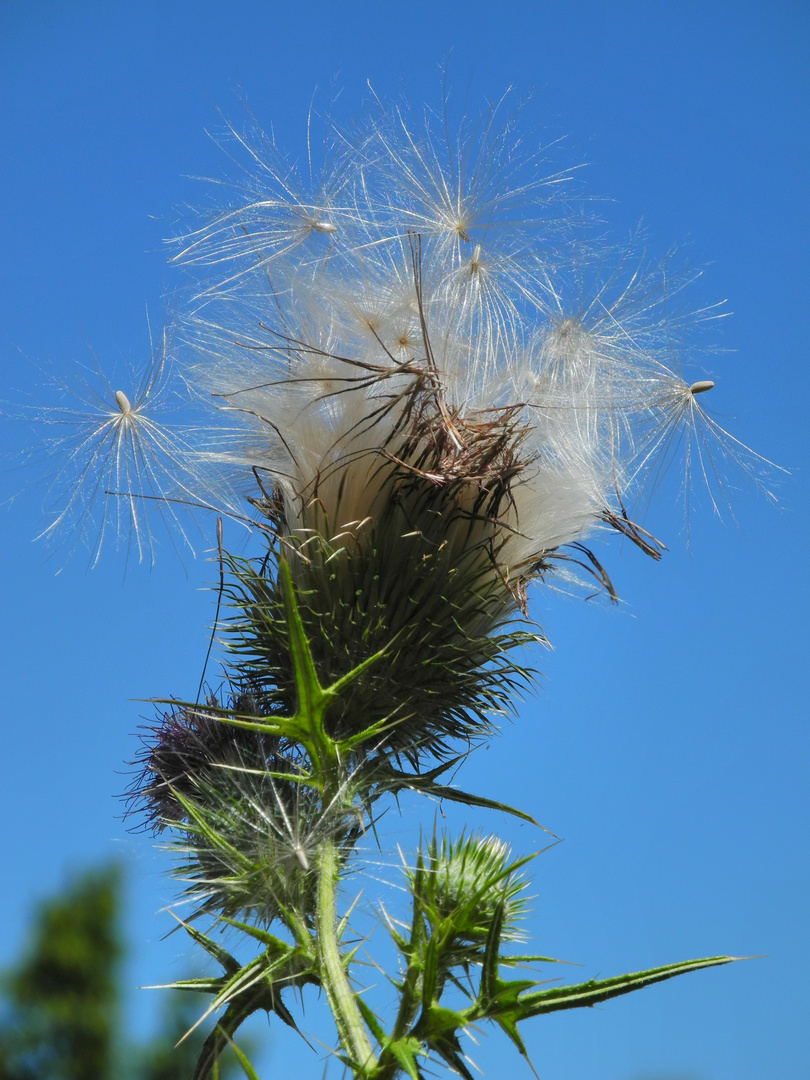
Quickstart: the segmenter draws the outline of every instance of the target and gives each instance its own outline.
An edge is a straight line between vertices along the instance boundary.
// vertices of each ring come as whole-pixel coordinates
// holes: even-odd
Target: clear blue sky
[[[240,93],[283,146],[302,153],[305,116],[315,87],[341,86],[343,114],[357,112],[369,81],[383,97],[406,89],[413,103],[440,97],[440,65],[449,58],[450,84],[476,103],[510,85],[535,95],[529,111],[548,137],[566,136],[562,162],[587,162],[587,189],[613,199],[598,208],[618,237],[643,218],[654,252],[681,242],[707,270],[693,297],[698,304],[729,298],[721,343],[728,352],[704,361],[716,416],[746,442],[791,471],[774,510],[752,489],[733,493],[739,527],[697,515],[687,552],[679,509],[662,500],[645,522],[671,549],[659,566],[618,545],[602,552],[625,603],[614,611],[534,590],[532,604],[556,650],[537,658],[547,679],[499,740],[468,763],[464,784],[525,807],[566,840],[535,863],[536,917],[531,927],[539,951],[583,963],[576,976],[612,974],[699,955],[766,954],[764,959],[696,975],[584,1012],[538,1021],[527,1041],[539,1076],[555,1080],[800,1080],[808,1075],[808,817],[807,652],[808,156],[810,10],[803,2],[440,2],[375,0],[93,3],[7,0],[0,8],[2,258],[0,262],[0,399],[19,389],[38,399],[38,363],[61,371],[88,360],[88,345],[104,364],[145,356],[145,308],[159,324],[164,297],[176,283],[162,246],[179,204],[199,202],[202,192],[188,176],[221,174],[220,153],[205,134],[219,108],[236,115]],[[124,567],[113,551],[89,574],[79,558],[58,576],[31,538],[39,530],[41,493],[28,490],[2,513],[2,684],[4,688],[0,962],[12,957],[32,900],[58,886],[67,871],[117,852],[130,869],[131,984],[160,982],[190,959],[157,910],[174,895],[147,837],[127,834],[113,793],[123,790],[145,696],[194,693],[212,616],[211,565],[199,559],[184,571],[168,551],[153,570]],[[490,1077],[529,1073],[494,1035],[478,1057]],[[12,467],[19,437],[5,425],[3,499],[29,481]],[[292,1068],[281,1037],[260,1061],[268,1077]],[[537,837],[508,823],[502,829],[522,852],[537,845]],[[390,835],[416,837],[419,818],[390,822]],[[142,993],[131,1006],[138,1026],[147,1025],[152,1006]]]

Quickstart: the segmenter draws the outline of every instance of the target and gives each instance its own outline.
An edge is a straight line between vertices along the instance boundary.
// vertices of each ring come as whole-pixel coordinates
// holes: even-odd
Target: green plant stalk
[[[420,948],[424,934],[420,897],[420,883],[424,873],[421,855],[417,859],[416,874],[413,895],[413,909],[411,929],[405,974],[400,989],[400,1002],[390,1041],[394,1043],[406,1037],[416,1017],[421,1001],[421,991],[420,982],[423,970]],[[384,1048],[380,1057],[379,1068],[373,1080],[393,1080],[402,1070],[401,1063],[388,1045]]]
[[[376,1068],[377,1062],[345,971],[338,945],[336,926],[335,891],[338,878],[339,862],[336,845],[327,839],[319,846],[317,869],[318,877],[317,900],[317,943],[321,981],[326,993],[328,1002],[336,1023],[342,1046],[353,1062],[353,1072],[360,1076],[368,1075]]]
[[[400,1003],[396,1019],[390,1037],[390,1043],[395,1043],[407,1037],[418,1012],[421,1001],[419,980],[421,975],[421,965],[412,959],[408,964],[404,980],[400,990]],[[394,1080],[402,1071],[402,1064],[387,1045],[381,1055],[378,1069],[374,1074],[373,1080]]]

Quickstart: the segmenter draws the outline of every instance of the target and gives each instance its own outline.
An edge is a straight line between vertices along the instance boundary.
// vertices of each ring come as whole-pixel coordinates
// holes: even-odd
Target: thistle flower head
[[[442,537],[438,543],[420,533],[402,538],[408,522],[400,506],[394,501],[376,526],[340,548],[318,538],[303,550],[292,548],[289,565],[294,574],[298,613],[322,686],[352,675],[350,684],[332,701],[323,721],[329,738],[350,742],[371,728],[376,733],[359,747],[369,783],[375,783],[373,763],[384,766],[393,758],[402,758],[415,768],[427,757],[447,758],[455,741],[475,739],[491,730],[493,716],[511,711],[514,692],[532,679],[512,654],[520,646],[538,639],[536,633],[507,625],[513,614],[512,594],[492,571],[488,554],[472,547],[459,556]],[[230,559],[232,578],[227,592],[235,613],[227,637],[229,668],[253,690],[256,716],[289,715],[295,711],[297,675],[291,660],[291,632],[279,579],[248,563]],[[439,501],[420,508],[440,522],[443,508]],[[375,654],[381,661],[363,666]],[[399,573],[389,570],[393,558]]]
[[[424,754],[444,756],[453,740],[481,735],[525,677],[509,654],[528,637],[508,624],[526,609],[530,581],[583,568],[614,596],[606,571],[586,545],[593,533],[611,526],[657,559],[662,546],[630,520],[626,508],[685,436],[687,469],[695,436],[702,475],[713,480],[712,438],[745,463],[756,458],[707,418],[697,399],[711,380],[684,383],[668,366],[671,336],[682,329],[667,302],[691,280],[626,249],[612,260],[578,241],[560,211],[563,175],[543,170],[502,102],[451,137],[448,122],[416,121],[405,109],[383,110],[352,134],[331,129],[318,168],[310,137],[306,168],[299,170],[265,137],[233,136],[247,159],[233,204],[187,233],[177,257],[202,278],[184,314],[185,377],[226,423],[222,437],[197,440],[196,466],[243,488],[270,540],[270,567],[233,562],[231,657],[241,680],[255,688],[260,714],[291,708],[294,678],[285,650],[284,602],[272,562],[281,556],[291,571],[304,630],[324,686],[354,670],[370,655],[385,652],[385,670],[366,669],[325,718],[330,737],[346,740],[373,723],[381,757],[403,756],[415,767]]]
[[[310,922],[314,915],[314,853],[319,843],[328,838],[347,852],[362,831],[362,813],[354,803],[350,782],[342,786],[338,797],[325,798],[308,778],[299,749],[266,736],[235,729],[222,722],[216,699],[210,698],[207,707],[177,706],[166,712],[145,743],[131,797],[158,833],[170,826],[175,837],[171,845],[180,858],[174,874],[187,883],[186,897],[197,905],[197,911],[253,919],[268,925],[279,917]],[[253,706],[245,695],[236,695],[229,705],[237,713]]]

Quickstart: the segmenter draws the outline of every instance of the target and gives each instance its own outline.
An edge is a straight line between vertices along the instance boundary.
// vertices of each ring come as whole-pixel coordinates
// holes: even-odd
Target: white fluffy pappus
[[[146,505],[149,501],[184,545],[189,537],[176,508],[188,502],[245,520],[244,496],[260,503],[272,492],[290,535],[326,527],[330,539],[376,517],[393,464],[430,484],[460,483],[468,494],[506,484],[497,519],[485,522],[507,581],[547,562],[547,555],[609,523],[648,548],[626,514],[638,493],[651,490],[676,453],[682,454],[685,493],[693,470],[709,485],[715,510],[723,503],[723,465],[731,463],[761,483],[769,465],[712,420],[701,403],[711,381],[699,369],[688,383],[674,369],[672,341],[682,342],[688,324],[706,322],[719,314],[711,308],[674,318],[672,300],[696,275],[671,272],[672,259],[651,263],[635,242],[615,250],[583,239],[582,216],[566,204],[568,174],[549,167],[545,150],[524,132],[522,110],[508,96],[453,127],[448,102],[438,115],[374,103],[369,115],[347,132],[327,118],[320,149],[308,125],[306,163],[299,169],[255,123],[247,132],[229,128],[229,154],[240,169],[224,209],[204,212],[176,239],[174,260],[193,278],[172,353],[196,404],[209,410],[210,422],[192,421],[177,434],[156,419],[167,397],[169,365],[161,345],[138,391],[109,386],[88,410],[55,409],[46,419],[71,426],[49,497],[55,509],[47,534],[60,535],[67,524],[91,543],[93,561],[109,528],[153,557]]]
[[[22,408],[23,418],[34,422],[39,441],[29,452],[30,463],[47,477],[43,508],[49,523],[40,535],[65,562],[82,546],[88,553],[91,567],[97,563],[107,535],[126,545],[126,554],[153,564],[158,540],[154,525],[161,523],[171,545],[193,555],[188,508],[199,505],[209,492],[204,478],[205,468],[191,444],[189,428],[177,416],[189,397],[182,384],[174,385],[165,334],[151,344],[149,357],[143,368],[122,367],[112,383],[96,361],[94,366],[95,384],[74,371],[69,379],[48,378],[46,386],[55,400],[44,409],[41,404]]]
[[[404,109],[378,110],[354,138],[330,129],[318,191],[340,191],[340,201],[329,203],[329,241],[319,231],[272,244],[282,183],[279,152],[265,143],[261,169],[272,181],[265,200],[255,186],[243,206],[233,206],[194,232],[178,258],[210,267],[185,316],[185,339],[190,346],[188,377],[220,406],[241,416],[245,433],[210,450],[210,460],[253,475],[282,498],[284,526],[302,537],[313,527],[337,536],[376,519],[380,498],[389,497],[384,463],[393,461],[437,485],[464,477],[474,489],[503,479],[495,462],[482,474],[478,443],[481,431],[510,430],[509,497],[497,524],[500,570],[509,580],[607,522],[654,554],[658,547],[629,521],[625,509],[681,441],[686,446],[685,471],[695,462],[694,439],[699,439],[698,470],[711,485],[723,482],[717,469],[707,466],[709,439],[727,448],[753,476],[763,461],[710,420],[694,398],[711,387],[705,378],[688,386],[670,367],[671,340],[682,337],[687,318],[673,320],[671,298],[696,276],[671,272],[671,258],[654,265],[632,245],[616,252],[591,251],[561,212],[564,174],[541,172],[541,159],[519,135],[519,109],[501,121],[505,100],[451,135],[446,117],[417,120]],[[447,442],[429,470],[396,456],[402,438],[411,449]],[[693,314],[695,323],[717,317],[710,309]],[[307,511],[317,501],[320,525]],[[263,148],[250,148],[254,164]]]

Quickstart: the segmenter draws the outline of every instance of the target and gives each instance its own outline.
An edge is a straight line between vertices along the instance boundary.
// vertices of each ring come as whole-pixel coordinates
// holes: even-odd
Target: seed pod
[[[693,383],[689,388],[689,392],[694,395],[711,390],[715,385],[713,381],[709,380],[701,380]]]

